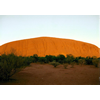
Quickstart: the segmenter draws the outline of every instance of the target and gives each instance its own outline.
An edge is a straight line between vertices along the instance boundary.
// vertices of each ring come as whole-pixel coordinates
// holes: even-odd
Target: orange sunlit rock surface
[[[56,55],[62,54],[66,56],[66,54],[71,54],[75,56],[75,57],[80,56],[84,57],[89,56],[95,56],[99,57],[100,56],[99,53],[99,48],[96,46],[95,45],[84,42],[68,39],[55,38],[49,37],[39,37],[37,38],[27,39],[16,41],[10,42],[5,44],[1,46],[0,47],[0,54],[6,53],[10,53],[12,50],[16,50],[15,51],[17,55],[28,56],[32,56],[34,54],[38,54],[38,56],[53,55],[58,56]]]

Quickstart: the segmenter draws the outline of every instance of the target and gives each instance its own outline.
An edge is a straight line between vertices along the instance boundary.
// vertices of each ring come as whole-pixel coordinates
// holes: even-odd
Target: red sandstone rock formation
[[[62,54],[66,56],[66,54],[71,54],[75,56],[75,57],[78,56],[86,57],[87,56],[95,56],[100,57],[99,52],[99,48],[96,46],[95,45],[84,42],[68,39],[57,38],[47,37],[39,37],[37,38],[27,39],[16,41],[10,42],[5,44],[1,46],[0,47],[0,54],[6,53],[10,53],[12,48],[13,49],[15,50],[17,55],[28,56],[32,56],[34,54],[38,54],[38,56],[52,55],[56,55],[56,56],[60,54]]]

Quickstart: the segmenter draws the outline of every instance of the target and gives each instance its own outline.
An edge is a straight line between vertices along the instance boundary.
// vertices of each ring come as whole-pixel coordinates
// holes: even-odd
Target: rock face
[[[87,43],[79,41],[68,39],[55,38],[49,37],[39,37],[37,38],[27,39],[16,41],[10,42],[5,44],[1,46],[0,47],[0,54],[7,53],[7,54],[11,52],[12,50],[16,50],[15,51],[17,55],[28,56],[32,56],[34,54],[38,54],[38,56],[53,55],[58,56],[56,55],[62,54],[66,56],[66,54],[71,54],[75,56],[75,57],[80,56],[84,57],[89,56],[95,56],[100,57],[99,52],[99,48],[96,46],[92,44]]]

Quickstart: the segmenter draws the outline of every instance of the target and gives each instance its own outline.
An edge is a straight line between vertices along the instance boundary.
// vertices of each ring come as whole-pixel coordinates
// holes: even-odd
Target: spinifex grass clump
[[[26,59],[22,57],[19,57],[12,53],[7,55],[6,54],[2,54],[1,56],[0,63],[0,80],[9,80],[9,78],[17,72],[19,71],[26,66],[28,66],[24,64],[26,64],[25,61],[26,63]]]
[[[55,68],[61,63],[57,62],[55,60],[49,63],[49,64],[53,65]]]

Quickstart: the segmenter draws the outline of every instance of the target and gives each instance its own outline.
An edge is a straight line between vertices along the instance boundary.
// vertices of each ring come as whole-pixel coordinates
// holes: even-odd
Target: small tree
[[[74,60],[71,64],[72,65],[71,68],[74,68],[75,62]]]
[[[96,58],[92,60],[93,65],[96,67],[98,67],[99,61],[99,59],[96,59]]]
[[[33,58],[33,62],[38,62],[39,57],[37,56],[39,55],[35,54],[31,57]]]
[[[58,60],[58,62],[62,64],[63,62],[64,64],[65,56],[61,54],[60,54],[56,57]]]
[[[12,53],[7,55],[5,54],[1,55],[0,68],[0,79],[3,80],[9,80],[9,78],[17,72],[21,70],[21,69],[25,67],[25,60],[20,57],[17,56]]]
[[[40,57],[38,61],[42,64],[43,63],[47,63],[47,58],[45,57]]]
[[[54,66],[56,68],[60,63],[55,61],[54,59],[54,61],[49,63],[50,64]]]
[[[81,67],[84,63],[85,65],[85,60],[83,59],[79,59],[78,61],[81,65]]]
[[[68,54],[66,58],[66,62],[70,64],[72,61],[73,63],[74,58],[75,59],[73,55],[72,54]]]
[[[93,57],[91,57],[87,56],[85,59],[87,65],[93,65],[92,61]]]

